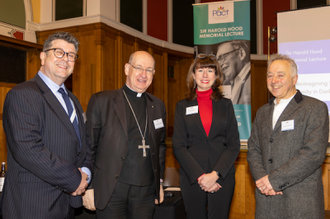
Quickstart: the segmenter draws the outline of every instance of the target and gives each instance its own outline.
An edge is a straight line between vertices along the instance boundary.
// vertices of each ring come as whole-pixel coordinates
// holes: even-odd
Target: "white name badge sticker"
[[[155,128],[156,129],[163,128],[164,126],[162,119],[160,118],[161,119],[157,119],[153,121]]]
[[[198,104],[197,106],[193,106],[189,107],[186,108],[186,115],[197,114],[198,112]]]
[[[281,131],[286,131],[295,129],[294,128],[294,120],[289,120],[285,121],[282,121],[281,124]]]

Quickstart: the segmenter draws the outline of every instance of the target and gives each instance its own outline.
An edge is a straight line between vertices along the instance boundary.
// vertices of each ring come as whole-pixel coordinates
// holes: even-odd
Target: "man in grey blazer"
[[[256,218],[279,219],[277,218],[304,219],[317,219],[324,218],[324,201],[322,177],[322,170],[321,166],[325,158],[328,141],[329,126],[328,111],[326,104],[316,99],[301,94],[295,87],[298,78],[297,71],[297,67],[294,60],[285,55],[273,55],[268,62],[267,81],[267,85],[269,90],[275,98],[271,99],[269,103],[261,107],[258,111],[254,121],[251,136],[248,141],[248,153],[247,158],[253,178],[256,184],[255,196],[256,202]]]
[[[87,126],[92,140],[92,156],[95,172],[91,185],[84,196],[84,206],[91,210],[96,210],[97,219],[114,218],[119,219],[152,219],[155,204],[163,201],[163,190],[160,182],[164,175],[166,146],[165,144],[166,130],[165,124],[166,118],[165,104],[160,99],[146,92],[152,81],[155,71],[155,59],[146,51],[137,51],[130,56],[129,62],[125,64],[126,84],[120,89],[100,92],[93,95],[89,102],[87,112],[88,122]]]
[[[45,41],[43,50],[40,54],[41,64],[40,70],[33,79],[16,86],[8,92],[5,100],[3,112],[3,125],[7,140],[8,152],[7,158],[8,166],[5,183],[1,197],[2,205],[2,214],[4,219],[32,219],[40,218],[55,219],[74,219],[74,209],[83,205],[81,196],[88,184],[92,169],[90,145],[87,135],[83,110],[78,100],[64,85],[65,80],[72,74],[75,62],[78,57],[77,53],[79,41],[72,34],[65,32],[58,32],[53,34]]]

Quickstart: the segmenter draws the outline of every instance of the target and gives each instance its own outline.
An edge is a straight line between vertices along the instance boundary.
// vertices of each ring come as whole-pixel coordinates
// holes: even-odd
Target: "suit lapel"
[[[199,129],[201,133],[204,133],[204,136],[207,137],[206,133],[202,124],[201,118],[200,115],[199,110],[198,108],[198,113],[186,116],[188,117],[186,118],[192,120],[192,121],[195,125]],[[188,103],[187,107],[195,106],[199,105],[198,104],[197,98],[189,102]]]
[[[290,115],[296,111],[296,109],[300,107],[297,103],[294,98],[293,98],[284,110],[280,116],[278,120],[274,129],[275,132],[281,125],[281,122],[287,120],[287,119]]]
[[[55,113],[58,116],[59,120],[63,122],[64,124],[68,129],[72,135],[73,136],[79,141],[78,136],[77,136],[73,126],[71,123],[69,118],[67,114],[62,106],[59,101],[53,93],[44,82],[37,74],[34,79],[35,79],[36,83],[43,94],[45,99],[50,107]]]
[[[273,117],[274,103],[272,102],[270,102],[265,109],[263,117],[263,119],[265,122],[265,127],[267,131],[269,134],[270,136],[273,131]]]
[[[154,117],[154,107],[153,101],[149,95],[147,94],[149,93],[145,93],[146,95],[147,110],[148,116],[148,129],[150,144],[151,148],[154,144],[154,140],[152,132],[154,130],[153,126],[154,127],[153,121]]]
[[[121,89],[117,90],[118,93],[115,97],[113,101],[114,102],[114,106],[113,106],[122,126],[127,139],[128,139],[127,121],[126,113],[125,102],[123,91],[122,87]],[[110,101],[110,104],[112,104],[112,101]]]

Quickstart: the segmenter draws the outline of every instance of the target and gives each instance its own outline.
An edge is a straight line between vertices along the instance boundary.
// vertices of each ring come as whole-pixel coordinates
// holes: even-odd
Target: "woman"
[[[188,90],[187,97],[177,103],[175,114],[173,141],[173,148],[175,156],[180,165],[180,185],[186,212],[189,219],[199,219],[228,218],[230,207],[235,185],[235,170],[234,163],[238,155],[240,148],[240,144],[237,123],[234,113],[232,102],[228,99],[224,98],[219,88],[223,80],[223,75],[219,65],[213,54],[208,55],[200,54],[196,58],[190,67],[187,78]]]

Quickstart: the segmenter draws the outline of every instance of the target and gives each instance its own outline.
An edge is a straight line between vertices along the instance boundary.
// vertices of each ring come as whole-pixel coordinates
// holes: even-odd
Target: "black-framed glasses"
[[[207,54],[201,53],[197,55],[196,58],[198,58],[203,59],[207,57],[211,59],[216,59],[216,56],[213,54]]]
[[[220,63],[221,62],[225,61],[229,54],[234,52],[240,49],[238,48],[239,49],[235,49],[229,52],[219,55],[217,59]]]
[[[52,50],[54,51],[54,56],[58,58],[62,58],[65,55],[67,55],[68,61],[74,62],[79,56],[76,54],[72,52],[66,52],[59,48],[53,48],[43,51],[46,52]]]
[[[149,69],[143,69],[143,68],[139,66],[135,66],[130,63],[127,64],[130,64],[136,71],[136,72],[140,74],[144,72],[144,70],[147,74],[152,75],[154,74],[155,70],[153,69],[147,68]]]

